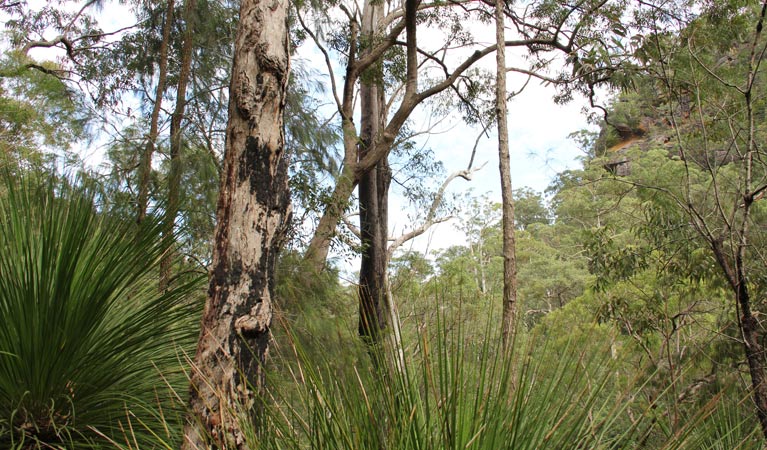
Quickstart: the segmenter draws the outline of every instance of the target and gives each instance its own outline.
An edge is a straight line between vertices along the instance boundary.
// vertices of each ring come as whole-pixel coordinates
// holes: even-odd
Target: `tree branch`
[[[320,42],[315,33],[309,29],[309,28],[305,23],[298,7],[295,5],[296,16],[303,30],[311,37],[318,49],[323,55],[328,71],[329,76],[330,78],[331,90],[339,112],[342,112],[342,104],[338,94],[336,82],[334,73],[328,51]]]
[[[425,233],[428,229],[434,225],[448,220],[453,217],[435,218],[438,209],[442,202],[446,190],[450,183],[457,178],[462,178],[468,181],[471,181],[473,174],[483,168],[485,164],[475,169],[467,169],[454,172],[445,179],[438,190],[434,198],[424,221],[420,226],[394,239],[389,246],[387,253],[387,264],[391,259],[395,250],[408,241]]]

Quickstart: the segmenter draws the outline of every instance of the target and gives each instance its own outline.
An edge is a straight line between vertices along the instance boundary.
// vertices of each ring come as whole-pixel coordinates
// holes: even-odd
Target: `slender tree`
[[[732,21],[753,30],[750,35],[728,33],[709,23],[710,17],[686,24],[679,43],[672,39],[670,46],[663,38],[664,31],[654,27],[647,52],[649,73],[657,77],[664,97],[677,103],[676,108],[669,108],[667,119],[672,126],[679,159],[683,162],[681,193],[675,194],[659,188],[660,192],[671,195],[674,202],[686,215],[687,223],[708,246],[719,269],[731,292],[738,316],[738,328],[751,381],[751,394],[763,435],[767,438],[767,367],[762,325],[758,318],[761,303],[753,295],[758,291],[754,278],[755,268],[764,263],[754,259],[753,247],[758,227],[755,222],[759,201],[767,190],[767,167],[761,142],[764,131],[763,121],[756,118],[766,81],[763,60],[767,46],[763,32],[767,14],[767,0],[732,14]],[[714,62],[711,58],[710,48],[722,48],[701,43],[707,37],[723,38],[731,39],[727,44],[731,54]],[[694,184],[701,179],[705,180],[713,201]],[[677,57],[690,73],[683,73],[686,79],[675,73]],[[727,111],[726,119],[719,118],[722,110]],[[710,100],[716,93],[721,96],[714,101]],[[688,134],[686,127],[690,127],[695,131]],[[703,168],[703,176],[699,175],[699,167]],[[691,99],[696,103],[690,109]],[[657,20],[655,13],[650,16]]]
[[[466,73],[477,61],[495,51],[498,43],[483,47],[477,44],[477,50],[452,68],[446,56],[453,45],[469,46],[468,41],[453,42],[454,32],[438,50],[419,47],[414,26],[419,17],[439,17],[441,12],[448,15],[461,5],[415,1],[393,9],[384,15],[382,2],[366,2],[361,15],[356,8],[341,7],[349,22],[348,45],[343,47],[347,64],[342,88],[336,85],[330,54],[310,27],[306,26],[299,9],[297,17],[305,32],[313,39],[324,56],[329,69],[332,92],[342,123],[344,155],[342,167],[304,257],[310,270],[318,272],[323,269],[338,222],[343,216],[354,188],[359,185],[360,231],[362,253],[359,284],[360,312],[359,333],[364,339],[374,341],[387,323],[386,293],[387,204],[390,175],[387,160],[404,125],[416,107],[428,99],[448,89],[454,89],[462,100],[466,100],[460,86],[473,86]],[[607,8],[607,21],[601,12],[609,0],[586,0],[574,6],[564,3],[542,1],[529,11],[516,12],[505,9],[499,13],[510,17],[519,38],[507,41],[501,35],[501,46],[519,48],[530,52],[533,62],[530,69],[517,69],[543,78],[551,54],[560,52],[574,57],[593,43],[596,32],[601,43],[601,36],[592,25],[608,26],[619,19],[615,7]],[[386,103],[382,98],[381,66],[390,55],[401,51],[395,65],[401,69],[402,85]],[[444,76],[418,78],[428,64],[433,64]],[[354,120],[358,84],[361,115],[359,132]],[[511,313],[515,295],[511,286],[506,295],[507,316]],[[493,10],[481,5],[475,12],[487,19]],[[509,256],[507,280],[513,280],[513,256]],[[508,214],[513,241],[513,212]],[[399,36],[404,30],[406,35],[404,42]],[[513,207],[508,193],[507,207]],[[432,23],[443,23],[438,18]],[[397,46],[404,46],[404,53]]]
[[[388,316],[385,305],[386,300],[384,284],[387,262],[388,226],[388,190],[391,179],[388,158],[384,157],[372,168],[361,176],[358,188],[361,248],[361,258],[359,282],[359,333],[362,338],[371,342],[378,341],[381,330],[385,328]],[[362,80],[360,91],[360,104],[361,108],[359,152],[360,160],[366,156],[385,121],[385,104],[381,65],[376,63],[370,70],[367,77]],[[367,1],[363,8],[361,32],[361,40],[373,43],[379,33],[383,16],[383,2],[375,1]]]
[[[162,107],[162,101],[166,87],[170,31],[173,21],[174,0],[168,0],[166,4],[165,20],[163,24],[158,67],[158,80],[156,88],[155,99],[150,120],[150,128],[145,147],[139,158],[137,214],[136,219],[140,224],[146,216],[149,194],[149,183],[151,172],[151,160],[154,153],[158,136],[159,118]]]
[[[183,16],[185,29],[183,33],[179,76],[177,87],[175,108],[171,117],[170,134],[170,167],[168,175],[168,195],[164,221],[164,229],[163,233],[164,239],[169,239],[173,235],[175,222],[179,207],[181,168],[182,131],[181,126],[187,101],[186,96],[187,87],[190,77],[194,39],[194,19],[197,0],[185,0]],[[171,275],[172,252],[169,250],[162,258],[160,272],[160,289],[164,290],[168,286]]]
[[[516,320],[517,302],[517,281],[514,204],[510,166],[510,159],[508,133],[505,44],[505,27],[504,22],[505,0],[497,0],[495,11],[496,37],[497,46],[496,57],[496,113],[498,137],[499,165],[501,185],[502,205],[503,265],[503,301],[502,336],[504,347],[510,343]]]
[[[291,211],[284,146],[283,114],[288,80],[289,46],[287,23],[288,2],[284,0],[271,1],[245,0],[241,3],[238,29],[235,40],[224,163],[218,205],[211,280],[202,320],[200,337],[191,375],[191,416],[186,428],[183,449],[207,448],[210,441],[217,448],[240,449],[248,448],[241,423],[254,413],[264,389],[264,364],[268,352],[272,314],[272,296],[275,262],[285,234]]]
[[[336,178],[331,194],[307,249],[304,258],[314,270],[320,271],[324,266],[337,225],[343,216],[352,193],[362,178],[390,153],[401,129],[414,110],[426,100],[449,89],[460,90],[459,85],[473,86],[467,79],[466,72],[478,61],[496,50],[496,43],[485,47],[475,42],[475,51],[454,65],[449,62],[450,48],[459,43],[448,38],[445,44],[437,49],[420,48],[415,40],[415,32],[404,41],[399,38],[409,20],[417,21],[416,14],[439,15],[443,8],[462,8],[461,2],[446,4],[442,2],[415,2],[410,10],[396,7],[383,18],[379,33],[372,42],[364,42],[360,37],[359,11],[343,7],[349,22],[347,44],[344,48],[347,63],[343,83],[336,86],[330,51],[320,42],[319,37],[305,22],[299,9],[297,17],[304,30],[315,42],[325,58],[331,82],[332,92],[342,124],[344,144],[344,156],[342,169]],[[607,28],[619,21],[622,0],[584,0],[575,5],[564,2],[536,2],[533,8],[507,13],[518,33],[518,39],[504,41],[504,46],[529,50],[533,61],[532,68],[517,70],[522,72],[539,74],[542,78],[553,53],[563,53],[575,61],[580,53],[595,53],[592,48],[602,45]],[[405,46],[405,57],[399,61],[404,67],[404,86],[387,106],[386,122],[379,127],[379,132],[365,147],[364,156],[360,157],[358,145],[361,137],[354,122],[355,90],[361,78],[373,65],[378,64],[386,52],[398,45]],[[428,61],[434,63],[443,76],[419,78],[418,73]],[[597,62],[577,72],[579,76],[601,70]],[[488,12],[480,7],[474,11],[487,18]],[[361,41],[367,45],[361,53],[358,47]],[[473,44],[461,41],[460,46],[466,48]]]
[[[633,279],[659,255],[669,254],[661,259],[663,276],[670,272],[676,279],[663,286],[655,296],[666,306],[671,284],[694,285],[707,276],[729,289],[736,333],[728,338],[741,345],[750,380],[751,412],[758,421],[763,435],[767,437],[767,362],[760,315],[764,314],[760,282],[765,261],[762,251],[764,238],[762,197],[767,190],[767,171],[764,148],[763,92],[767,83],[763,62],[767,45],[763,31],[767,14],[767,0],[745,6],[722,3],[702,5],[694,14],[686,4],[642,5],[634,14],[637,35],[631,38],[637,42],[631,64],[620,67],[619,77],[634,76],[621,101],[600,109],[605,115],[605,133],[594,142],[594,156],[602,158],[599,171],[609,168],[617,184],[609,184],[622,205],[630,189],[636,189],[641,203],[635,208],[642,210],[640,224],[629,227],[637,242],[650,238],[648,247],[612,243],[606,236],[610,226],[603,208],[592,220],[596,231],[589,247],[592,271],[598,275],[597,288],[607,279]],[[681,375],[669,355],[665,364],[672,380],[669,392],[674,393]],[[672,316],[669,337],[679,332],[679,322],[695,307]],[[586,194],[594,201],[600,199],[597,189]],[[675,422],[678,418],[676,399],[672,411]],[[703,296],[717,297],[712,291]],[[632,120],[638,132],[632,131]]]

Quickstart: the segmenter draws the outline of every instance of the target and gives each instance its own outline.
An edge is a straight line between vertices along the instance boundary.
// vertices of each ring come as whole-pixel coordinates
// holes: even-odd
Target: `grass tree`
[[[0,448],[80,448],[122,440],[131,420],[148,425],[130,435],[139,445],[154,440],[153,435],[159,433],[172,443],[177,437],[183,403],[174,401],[170,388],[177,389],[185,384],[185,376],[177,359],[178,345],[188,349],[194,342],[195,306],[188,300],[199,279],[177,284],[174,288],[159,294],[156,288],[156,275],[165,246],[160,237],[160,222],[150,215],[137,227],[134,222],[99,211],[94,191],[75,182],[36,179],[28,175],[12,180],[8,176],[0,189],[0,314],[4,323],[0,330]]]

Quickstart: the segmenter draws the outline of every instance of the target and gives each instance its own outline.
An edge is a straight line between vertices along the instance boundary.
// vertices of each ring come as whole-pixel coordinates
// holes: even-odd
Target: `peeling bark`
[[[272,316],[272,296],[275,266],[291,212],[284,147],[283,114],[288,77],[289,53],[287,23],[288,0],[242,0],[235,46],[224,162],[218,205],[211,278],[191,380],[191,417],[185,429],[184,449],[211,448],[248,449],[242,426],[255,415],[264,391],[263,365],[267,357]]]

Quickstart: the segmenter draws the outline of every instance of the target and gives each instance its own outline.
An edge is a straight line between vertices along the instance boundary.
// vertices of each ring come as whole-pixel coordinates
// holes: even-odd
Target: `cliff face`
[[[737,154],[732,148],[728,148],[723,144],[712,143],[698,147],[689,145],[690,140],[700,139],[701,133],[694,130],[700,125],[688,117],[675,119],[675,126],[667,120],[656,121],[648,119],[643,121],[648,125],[619,134],[619,138],[603,151],[601,155],[606,161],[604,165],[605,169],[618,176],[626,176],[631,174],[631,159],[629,155],[636,150],[645,151],[652,149],[663,149],[667,151],[669,156],[684,159],[704,169],[710,169],[731,163],[737,159]],[[685,145],[686,152],[680,152],[680,143],[679,138],[684,140],[681,145]],[[611,125],[605,125],[614,129]]]
[[[637,98],[637,93],[624,93],[619,95],[617,100],[608,111],[608,122],[602,122],[600,133],[595,143],[595,155],[605,159],[604,168],[618,176],[630,175],[631,169],[631,162],[629,154],[636,150],[665,149],[671,157],[684,158],[702,168],[710,168],[732,162],[736,157],[731,149],[726,148],[724,144],[718,145],[713,141],[698,146],[689,144],[700,139],[706,124],[695,114],[691,114],[693,105],[688,94],[671,102],[666,101],[661,97],[653,97],[652,103],[642,98]],[[679,151],[680,145],[684,145],[687,150],[683,153]]]
[[[629,154],[631,150],[638,148],[644,151],[661,146],[669,146],[670,137],[660,132],[663,128],[668,132],[669,128],[660,126],[651,117],[642,117],[634,127],[624,123],[604,124],[600,133],[600,139],[604,138],[605,146],[601,156],[607,160],[604,164],[605,169],[618,176],[626,176],[630,174],[631,166]]]
[[[607,107],[607,114],[594,145],[594,155],[604,160],[604,168],[619,176],[629,175],[631,171],[629,154],[650,149],[662,149],[667,151],[670,157],[677,157],[704,169],[711,169],[740,160],[738,145],[743,147],[747,138],[744,133],[748,121],[742,99],[743,87],[748,84],[748,69],[751,58],[751,41],[736,33],[731,35],[719,29],[708,35],[703,32],[705,22],[702,18],[676,36],[668,35],[660,45],[667,45],[677,51],[665,50],[669,59],[664,62],[664,71],[658,71],[651,58],[644,61],[638,56],[642,68],[632,81],[632,88],[620,92]],[[750,105],[756,126],[756,140],[765,140],[763,126],[767,121],[767,99],[764,95],[767,77],[761,70],[755,76],[753,83],[755,95]],[[704,44],[704,37],[713,41]]]

